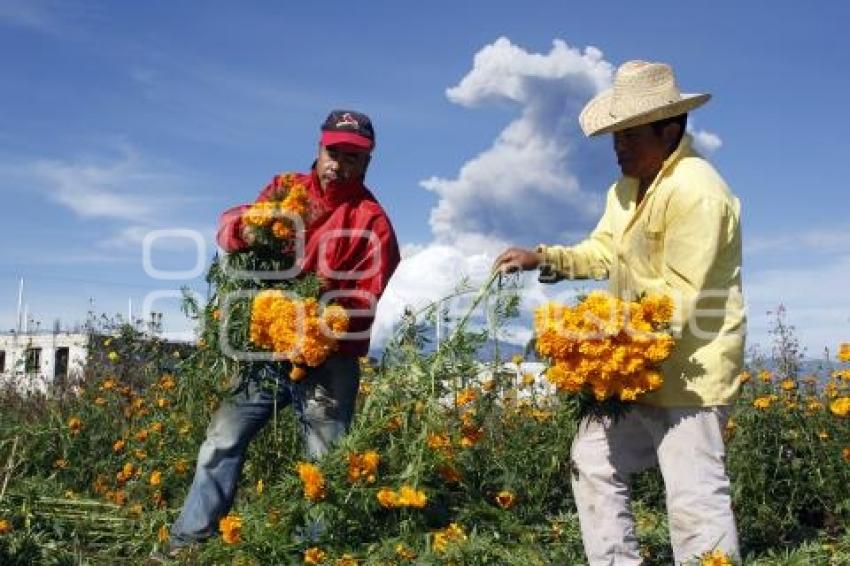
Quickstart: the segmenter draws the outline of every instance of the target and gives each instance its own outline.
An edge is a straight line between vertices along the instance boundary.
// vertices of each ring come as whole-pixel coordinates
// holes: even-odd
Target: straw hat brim
[[[709,93],[689,94],[682,94],[680,100],[627,116],[611,116],[610,111],[613,89],[608,89],[591,100],[581,112],[579,119],[582,130],[589,137],[609,133],[671,117],[686,113],[705,104],[711,97]]]

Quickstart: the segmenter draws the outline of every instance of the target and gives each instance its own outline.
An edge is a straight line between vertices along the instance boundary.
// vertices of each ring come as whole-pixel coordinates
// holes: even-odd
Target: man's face
[[[343,182],[361,180],[365,177],[370,158],[370,153],[346,151],[337,146],[324,147],[320,143],[317,160],[316,170],[322,188],[326,189],[330,182],[335,181]]]
[[[646,124],[619,131],[613,133],[614,148],[619,166],[624,175],[644,180],[652,180],[658,172],[669,153],[673,137],[670,135],[678,133],[678,125],[669,125],[660,133],[656,133],[652,126]]]

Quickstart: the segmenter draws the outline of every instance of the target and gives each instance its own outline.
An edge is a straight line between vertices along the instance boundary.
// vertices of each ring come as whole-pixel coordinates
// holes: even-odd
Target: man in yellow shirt
[[[652,465],[659,465],[665,481],[670,532],[677,564],[718,548],[737,560],[739,554],[722,434],[739,385],[738,376],[742,362],[746,321],[741,290],[741,261],[740,204],[716,170],[692,148],[692,138],[686,133],[687,113],[708,101],[709,94],[681,94],[669,65],[630,60],[617,70],[613,87],[591,100],[580,114],[581,127],[587,136],[612,133],[615,153],[623,175],[609,188],[604,215],[588,238],[572,247],[540,245],[535,251],[511,247],[497,258],[493,268],[505,271],[541,269],[541,280],[578,279],[609,279],[609,291],[630,301],[645,293],[664,293],[672,297],[676,306],[672,330],[677,346],[662,367],[664,382],[659,390],[640,396],[632,409],[620,420],[588,420],[582,423],[571,448],[575,471],[572,482],[589,564],[638,564],[642,563],[629,504],[629,476]]]

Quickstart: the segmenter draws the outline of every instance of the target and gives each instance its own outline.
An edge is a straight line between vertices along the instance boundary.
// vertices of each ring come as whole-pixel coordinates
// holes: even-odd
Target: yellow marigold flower
[[[523,363],[524,359],[523,355],[517,354],[512,357],[511,362],[516,365],[518,366]]]
[[[326,553],[317,547],[311,547],[306,550],[304,554],[304,563],[307,564],[314,564],[312,565],[320,564],[324,561],[326,557]]]
[[[850,362],[850,343],[843,343],[839,346],[838,357],[839,361],[844,362]]]
[[[157,486],[161,485],[162,481],[162,475],[160,471],[155,470],[150,474],[149,481],[150,486]]]
[[[67,424],[71,434],[78,434],[82,428],[83,424],[80,418],[76,417],[72,417],[68,420]]]
[[[773,374],[768,370],[764,369],[760,371],[758,375],[760,380],[764,383],[770,383],[773,378]]]
[[[135,449],[133,452],[134,456],[139,460],[145,460],[147,457],[147,452],[141,449]]]
[[[700,566],[732,566],[732,560],[726,553],[719,549],[715,549],[704,553],[700,557]]]
[[[143,429],[139,431],[134,435],[135,439],[140,442],[144,442],[148,439],[149,435],[149,431],[147,429]]]
[[[376,497],[381,505],[386,508],[393,508],[397,506],[398,498],[398,494],[394,490],[387,488],[380,488],[376,494]]]
[[[439,553],[445,552],[450,544],[465,541],[467,537],[462,527],[456,523],[451,523],[445,528],[434,533],[432,547]]]
[[[780,382],[780,388],[784,391],[792,391],[796,389],[797,385],[795,380],[791,378],[786,378]]]
[[[395,548],[395,554],[400,558],[407,561],[411,561],[415,559],[417,555],[413,550],[407,547],[403,543],[398,543]]]
[[[830,411],[837,416],[842,417],[847,417],[850,412],[850,397],[839,397],[830,402]]]
[[[466,405],[474,401],[477,397],[477,391],[471,387],[467,387],[460,391],[457,396],[457,405],[462,406]]]
[[[504,509],[510,509],[514,504],[516,499],[515,494],[507,490],[503,490],[496,494],[494,499],[499,506]]]
[[[819,399],[812,397],[807,400],[806,409],[810,412],[817,412],[823,409],[823,404]]]
[[[165,408],[169,406],[170,404],[170,400],[166,398],[157,398],[156,400],[156,404],[158,408]]]
[[[397,506],[402,507],[424,508],[427,503],[427,497],[425,493],[410,486],[402,485],[399,490],[398,495]]]
[[[261,227],[269,225],[273,221],[277,207],[275,203],[268,201],[253,203],[242,215],[242,220],[246,225],[251,226]]]
[[[110,351],[108,354],[108,360],[113,363],[118,361],[120,359],[120,355],[115,351]]]
[[[169,541],[170,535],[169,531],[165,524],[162,524],[158,530],[157,539],[159,543],[166,543]]]
[[[319,468],[313,464],[305,462],[300,462],[296,465],[296,469],[302,481],[305,498],[311,501],[319,501],[325,497],[325,479]]]
[[[293,365],[290,372],[289,376],[292,381],[296,382],[301,380],[305,377],[307,373],[304,368],[296,365]]]
[[[164,374],[160,379],[158,383],[159,388],[166,390],[171,390],[175,388],[176,384],[174,377],[170,374]]]
[[[226,544],[238,544],[241,540],[241,536],[242,518],[235,514],[231,513],[219,520],[219,530],[223,539]]]
[[[769,408],[772,402],[772,398],[769,396],[762,396],[757,398],[753,402],[753,406],[757,409],[765,409]]]
[[[126,504],[127,500],[126,492],[122,489],[120,489],[110,493],[110,500],[117,505],[122,506]]]
[[[344,554],[342,557],[338,558],[335,562],[335,566],[357,566],[358,562],[354,557],[348,554]]]
[[[524,373],[522,379],[522,384],[525,386],[530,386],[534,384],[536,379],[534,374],[530,373]]]
[[[739,375],[739,380],[741,384],[747,383],[751,378],[751,373],[748,371],[742,371]]]

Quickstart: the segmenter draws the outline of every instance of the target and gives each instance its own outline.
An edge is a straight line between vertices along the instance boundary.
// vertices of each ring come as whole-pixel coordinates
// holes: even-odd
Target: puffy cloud
[[[421,182],[422,186],[438,195],[440,200],[431,213],[430,222],[436,241],[443,243],[452,242],[461,235],[471,234],[527,243],[564,238],[586,231],[600,211],[603,195],[613,171],[610,147],[604,143],[587,143],[579,131],[577,116],[586,101],[611,81],[612,65],[602,59],[601,51],[591,47],[580,51],[557,39],[548,54],[530,53],[501,38],[476,53],[472,68],[460,82],[445,92],[451,101],[469,107],[495,103],[509,103],[520,107],[519,117],[505,127],[487,150],[469,160],[454,179],[432,177]]]
[[[722,140],[717,134],[704,130],[691,130],[690,132],[694,139],[694,147],[704,155],[709,155],[717,151],[722,145]]]

